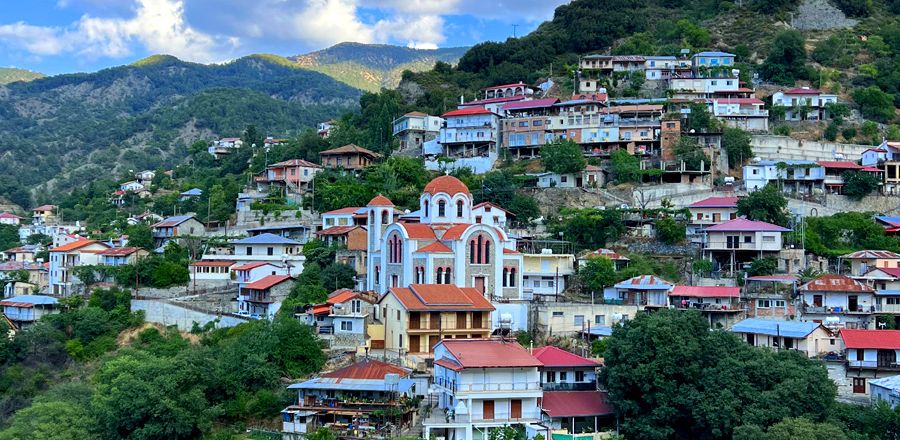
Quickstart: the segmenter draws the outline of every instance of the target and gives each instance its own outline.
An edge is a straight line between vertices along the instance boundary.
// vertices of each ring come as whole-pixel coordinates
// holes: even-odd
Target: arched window
[[[446,203],[443,199],[438,202],[438,215],[439,217],[443,217],[447,214],[445,214]]]
[[[477,238],[476,255],[476,264],[482,264],[483,260],[482,261],[483,256],[482,251],[483,253],[483,238],[480,234]]]
[[[516,268],[511,268],[510,270],[510,274],[509,287],[515,287],[516,283]]]
[[[475,264],[475,249],[476,245],[474,240],[473,238],[470,242],[470,264]]]
[[[445,273],[444,284],[451,284],[451,269],[452,268],[448,267],[445,269]]]
[[[382,214],[382,222],[380,222],[384,225],[387,225],[389,222],[389,212],[388,210],[384,210]]]
[[[369,212],[369,223],[371,224],[375,224],[375,215],[374,210]]]
[[[424,217],[429,217],[429,201],[426,199],[424,202]]]
[[[438,267],[436,273],[436,277],[435,284],[441,284],[443,280],[443,269],[442,267]]]
[[[395,254],[395,263],[401,263],[402,261],[403,246],[403,242],[400,238],[395,236],[395,237],[397,241],[397,250]]]
[[[484,249],[484,253],[483,264],[490,264],[490,251],[491,245],[490,240],[485,239]]]
[[[462,200],[458,200],[456,204],[457,210],[457,214],[456,214],[459,218],[463,217],[464,205],[463,201]]]
[[[508,276],[509,272],[508,268],[504,267],[502,273],[502,287],[507,287],[508,285]]]

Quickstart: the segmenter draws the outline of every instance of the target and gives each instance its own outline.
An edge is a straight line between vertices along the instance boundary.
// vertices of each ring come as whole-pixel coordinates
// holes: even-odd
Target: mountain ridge
[[[15,82],[24,81],[29,81],[44,77],[44,74],[24,69],[0,67],[0,85],[3,85]]]

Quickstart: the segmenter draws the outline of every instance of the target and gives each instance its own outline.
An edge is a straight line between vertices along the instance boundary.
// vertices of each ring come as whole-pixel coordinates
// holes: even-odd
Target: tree
[[[141,248],[150,251],[152,251],[156,248],[151,229],[149,225],[141,223],[132,225],[125,229],[125,233],[128,237],[128,244],[129,246]]]
[[[604,246],[606,242],[618,238],[625,230],[621,212],[617,210],[575,209],[563,209],[559,221],[551,225],[551,229],[555,235],[563,232],[563,239],[574,242],[576,249],[594,249]]]
[[[836,141],[839,131],[839,126],[835,121],[831,121],[833,122],[829,123],[823,133],[824,138],[829,141]]]
[[[753,157],[753,152],[750,145],[751,137],[749,133],[738,128],[724,127],[722,137],[722,146],[726,151],[729,167],[732,169],[737,169],[746,161]]]
[[[88,440],[96,438],[92,431],[94,423],[87,409],[73,403],[57,401],[37,402],[26,408],[19,410],[12,418],[8,427],[0,432],[0,440],[22,440],[26,439],[59,440]]]
[[[708,106],[702,103],[690,103],[689,108],[690,112],[687,127],[688,131],[693,130],[697,132],[704,132],[712,130],[716,127],[716,123],[709,111]]]
[[[610,154],[612,171],[616,181],[620,183],[636,183],[641,181],[642,171],[640,168],[640,159],[630,154],[624,150],[617,150]]]
[[[323,287],[331,291],[344,288],[353,289],[356,284],[355,279],[357,274],[353,267],[342,263],[332,263],[326,267],[321,271],[320,278]]]
[[[860,108],[860,110],[864,117],[883,122],[887,122],[893,119],[895,110],[894,103],[894,96],[881,90],[878,86],[872,86],[854,90],[852,94],[853,99]]]
[[[690,170],[710,170],[711,161],[704,152],[703,148],[699,143],[695,137],[681,136],[673,148],[676,158],[684,162],[686,168]]]
[[[841,132],[841,134],[845,141],[851,141],[856,137],[857,133],[857,129],[854,127],[845,127]]]
[[[621,432],[628,438],[661,439],[680,438],[729,439],[737,426],[753,424],[763,427],[771,425],[787,417],[807,416],[822,419],[836,395],[836,386],[829,378],[825,368],[794,350],[773,351],[751,347],[732,333],[720,330],[710,331],[708,322],[697,311],[662,310],[649,314],[642,314],[614,328],[604,354],[605,366],[600,375],[621,420]]]
[[[578,278],[582,287],[585,291],[597,293],[602,293],[605,288],[614,285],[616,281],[615,265],[611,259],[601,256],[588,259],[587,263],[578,269]]]
[[[580,172],[585,168],[586,164],[581,147],[573,141],[569,140],[559,141],[544,145],[541,149],[541,161],[547,171],[559,174],[571,174]]]
[[[771,183],[756,191],[752,192],[746,197],[738,199],[737,210],[738,215],[745,216],[750,220],[763,221],[786,227],[789,223],[789,217],[787,211],[787,200],[779,189]]]
[[[757,258],[752,261],[746,273],[750,276],[773,275],[777,269],[777,260],[773,257],[766,257],[762,258]]]
[[[0,224],[0,250],[4,250],[20,246],[21,245],[18,232],[18,227],[14,226],[15,225]]]
[[[770,427],[767,432],[757,425],[747,425],[736,428],[734,434],[733,440],[792,440],[796,439],[815,440],[846,440],[847,437],[840,427],[830,423],[815,423],[806,418],[787,418]]]
[[[806,69],[807,53],[805,47],[805,39],[799,31],[789,30],[777,34],[773,42],[767,57],[761,68],[762,77],[776,83],[786,85],[793,85],[797,79],[803,79],[807,78]]]
[[[900,245],[895,237],[887,236],[881,226],[872,221],[873,213],[863,212],[842,212],[831,216],[805,217],[805,242],[807,251],[816,255],[833,258],[859,250],[868,249],[882,249],[900,253]]]
[[[668,245],[676,244],[684,241],[686,237],[686,229],[684,225],[679,223],[669,216],[656,221],[655,224],[657,236],[657,239]]]
[[[859,200],[868,195],[879,188],[881,184],[881,180],[875,173],[864,171],[848,171],[843,174],[844,185],[843,190],[843,194],[855,200]]]

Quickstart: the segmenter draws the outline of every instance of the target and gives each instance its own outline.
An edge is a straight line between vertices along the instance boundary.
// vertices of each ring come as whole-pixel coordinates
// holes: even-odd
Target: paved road
[[[232,327],[247,321],[230,316],[225,316],[219,317],[213,314],[205,313],[187,309],[167,302],[148,300],[132,300],[131,305],[132,311],[143,310],[147,321],[167,325],[176,325],[180,330],[187,331],[191,330],[194,322],[203,325],[220,317],[218,327]]]

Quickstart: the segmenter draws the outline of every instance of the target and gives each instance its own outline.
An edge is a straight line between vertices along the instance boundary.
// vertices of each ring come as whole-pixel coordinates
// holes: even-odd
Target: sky
[[[0,66],[22,68],[49,74],[90,71],[129,63],[153,54],[171,54],[184,60],[205,63],[223,62],[253,53],[272,53],[285,56],[302,54],[347,41],[390,44],[422,48],[468,46],[484,41],[501,41],[516,34],[522,36],[553,16],[553,9],[569,0],[0,0]]]

